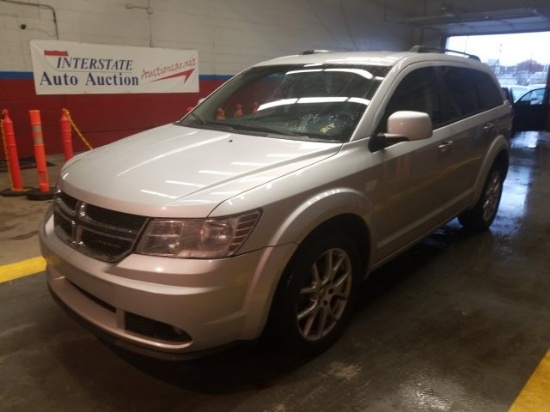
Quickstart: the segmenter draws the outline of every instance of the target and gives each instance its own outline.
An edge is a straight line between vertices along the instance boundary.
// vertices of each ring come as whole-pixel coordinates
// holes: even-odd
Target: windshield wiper
[[[242,124],[230,124],[234,129],[254,132],[258,132],[270,134],[274,134],[286,136],[298,136],[299,134],[294,132],[287,129],[282,129],[268,126],[253,124],[254,125],[248,124]]]
[[[232,123],[220,121],[205,121],[197,115],[191,112],[188,116],[196,119],[199,124],[195,126],[230,131],[236,131],[256,133],[260,133],[265,136],[269,136],[269,135],[301,137],[306,138],[309,140],[329,142],[340,142],[340,139],[323,135],[317,135],[309,133],[292,131],[287,129],[283,129],[274,127],[255,124]]]
[[[309,140],[321,142],[327,142],[342,143],[342,139],[336,137],[324,135],[308,134],[301,134],[301,136],[305,137]]]
[[[199,116],[192,113],[188,116],[196,120],[196,122],[190,121],[187,117],[176,123],[182,126],[205,128],[207,129],[210,128],[218,130],[233,131],[236,129],[233,126],[227,123],[223,122],[211,121],[207,121],[203,119]]]
[[[198,115],[193,112],[190,112],[187,117],[191,117],[197,121],[202,125],[206,125],[206,121],[205,121]]]

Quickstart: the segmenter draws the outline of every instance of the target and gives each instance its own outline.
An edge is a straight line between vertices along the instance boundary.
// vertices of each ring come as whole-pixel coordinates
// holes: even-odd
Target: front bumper
[[[295,249],[294,245],[268,247],[246,254],[229,258],[207,260],[164,258],[131,254],[119,263],[105,263],[79,253],[62,242],[54,233],[53,220],[48,214],[38,229],[42,252],[47,262],[47,278],[50,291],[59,303],[98,334],[127,349],[164,359],[177,359],[242,340],[253,340],[261,334],[266,321],[275,288],[286,263]]]

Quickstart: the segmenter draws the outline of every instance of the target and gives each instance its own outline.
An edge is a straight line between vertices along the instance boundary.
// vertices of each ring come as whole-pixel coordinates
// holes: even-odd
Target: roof
[[[398,61],[408,56],[417,54],[415,53],[403,52],[374,51],[376,52],[318,52],[280,57],[257,64],[256,66],[282,64],[342,64],[373,65],[392,66]]]
[[[415,46],[409,51],[361,51],[357,52],[353,51],[344,52],[320,51],[307,51],[297,55],[280,57],[259,63],[255,66],[294,64],[337,64],[387,66],[393,66],[398,62],[404,60],[408,60],[412,63],[426,61],[444,61],[467,62],[476,66],[480,65],[479,59],[475,56],[464,54],[464,56],[458,56],[444,53],[446,52],[459,53],[457,52],[425,48]]]

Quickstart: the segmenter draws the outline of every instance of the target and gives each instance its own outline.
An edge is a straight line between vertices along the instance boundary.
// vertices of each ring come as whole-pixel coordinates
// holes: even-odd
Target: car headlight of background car
[[[235,216],[220,218],[194,219],[153,219],[148,224],[137,247],[137,253],[147,255],[183,258],[220,258],[234,255],[244,243],[254,228],[262,212],[258,210]]]

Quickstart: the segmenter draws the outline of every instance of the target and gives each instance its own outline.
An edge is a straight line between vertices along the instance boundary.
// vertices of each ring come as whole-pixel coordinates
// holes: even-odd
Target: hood
[[[59,182],[59,188],[79,200],[105,208],[152,217],[204,217],[221,202],[337,153],[342,143],[334,143],[299,141],[190,128],[174,125],[168,125],[140,133],[75,157],[64,166]]]

